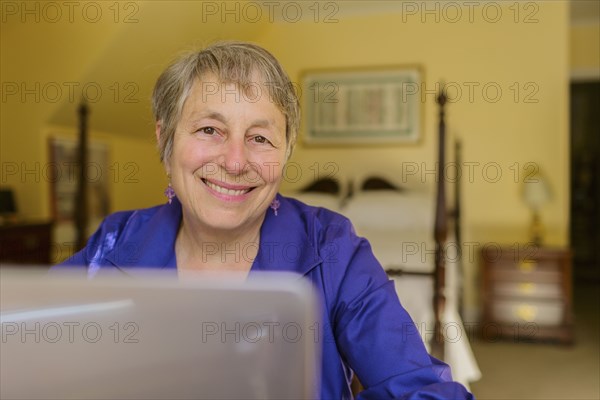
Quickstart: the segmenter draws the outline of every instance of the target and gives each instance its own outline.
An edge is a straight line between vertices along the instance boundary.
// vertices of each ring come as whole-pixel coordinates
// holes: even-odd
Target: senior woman
[[[322,369],[320,398],[329,399],[351,398],[350,381],[354,370],[365,388],[360,396],[365,398],[460,399],[473,397],[459,384],[451,381],[449,367],[428,355],[412,321],[399,302],[393,285],[374,256],[367,241],[357,237],[348,219],[322,208],[316,208],[278,194],[284,167],[293,149],[299,126],[299,103],[291,81],[276,59],[261,47],[245,42],[220,42],[202,50],[182,57],[167,68],[158,79],[153,94],[153,105],[160,156],[169,178],[166,203],[153,208],[116,213],[106,218],[84,249],[65,262],[67,266],[87,266],[90,277],[102,270],[125,270],[131,267],[169,268],[181,273],[188,270],[209,271],[234,271],[247,274],[256,271],[290,271],[303,275],[312,282],[321,298],[324,335],[322,346]]]

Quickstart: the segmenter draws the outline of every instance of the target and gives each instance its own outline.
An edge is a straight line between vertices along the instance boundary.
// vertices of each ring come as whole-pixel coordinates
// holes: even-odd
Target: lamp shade
[[[534,178],[532,178],[524,183],[523,194],[523,200],[530,208],[534,209],[538,209],[545,204],[551,199],[551,195],[549,187],[546,181],[539,175]]]

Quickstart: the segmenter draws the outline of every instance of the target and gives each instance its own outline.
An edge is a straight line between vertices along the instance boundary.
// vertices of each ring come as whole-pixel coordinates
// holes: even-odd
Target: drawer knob
[[[527,304],[521,304],[517,306],[516,311],[516,316],[519,318],[528,322],[532,322],[536,319],[537,313],[537,307]]]
[[[536,261],[528,260],[524,260],[519,263],[519,270],[525,273],[530,273],[534,271],[536,269],[537,265]]]
[[[528,282],[524,282],[519,284],[519,289],[520,293],[525,294],[530,294],[534,293],[536,289],[536,285],[533,283]]]

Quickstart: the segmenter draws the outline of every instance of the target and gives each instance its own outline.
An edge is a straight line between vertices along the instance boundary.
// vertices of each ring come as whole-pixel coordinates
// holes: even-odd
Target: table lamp
[[[545,204],[550,201],[551,195],[549,187],[546,181],[538,174],[536,177],[530,178],[524,182],[523,195],[523,199],[532,211],[532,220],[530,229],[531,241],[537,246],[542,245],[543,227],[540,216],[540,208]]]

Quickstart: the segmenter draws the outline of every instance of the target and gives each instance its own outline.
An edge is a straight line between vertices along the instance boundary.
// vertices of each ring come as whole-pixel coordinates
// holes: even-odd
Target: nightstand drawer
[[[0,262],[5,265],[12,264],[50,264],[51,238],[52,223],[22,223],[20,224],[14,224],[0,225]]]
[[[561,299],[563,295],[562,288],[559,284],[533,282],[528,281],[510,282],[505,282],[499,281],[491,288],[493,296],[517,298],[533,298],[556,299]]]
[[[500,323],[510,324],[516,322],[532,322],[542,326],[557,326],[562,323],[564,315],[565,307],[563,301],[533,301],[511,300],[502,300],[498,299],[493,302],[491,311],[493,319]]]
[[[507,281],[518,282],[528,282],[532,281],[542,283],[560,283],[563,275],[558,271],[537,270],[534,272],[525,272],[515,269],[493,268],[489,271],[491,279],[497,282]]]
[[[525,257],[518,259],[508,256],[489,262],[489,267],[493,269],[505,271],[517,271],[524,274],[529,274],[539,272],[556,272],[560,273],[561,269],[561,265],[560,260],[544,258],[535,258]]]

